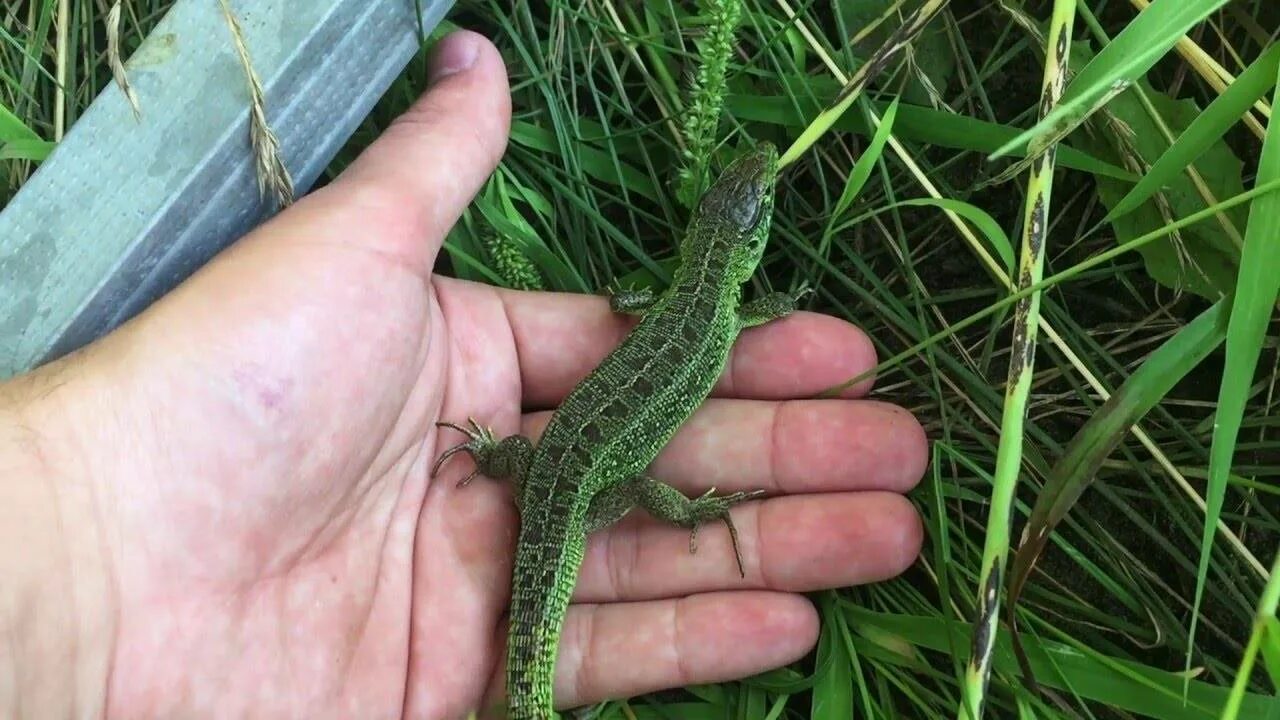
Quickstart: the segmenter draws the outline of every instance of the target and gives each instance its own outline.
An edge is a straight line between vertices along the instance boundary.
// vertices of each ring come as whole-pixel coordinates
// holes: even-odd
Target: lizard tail
[[[583,557],[585,538],[574,512],[556,512],[535,521],[523,519],[513,575],[513,589],[508,639],[507,678],[508,713],[511,720],[555,720],[559,717],[553,710],[553,682],[560,637],[569,602]]]

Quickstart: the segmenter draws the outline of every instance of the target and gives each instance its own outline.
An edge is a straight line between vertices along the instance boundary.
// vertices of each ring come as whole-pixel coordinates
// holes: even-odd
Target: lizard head
[[[771,143],[764,142],[729,165],[702,196],[696,214],[696,221],[716,235],[718,245],[727,242],[729,253],[727,267],[730,274],[740,283],[750,279],[763,254],[768,237],[774,203],[774,191],[778,169],[778,152]]]

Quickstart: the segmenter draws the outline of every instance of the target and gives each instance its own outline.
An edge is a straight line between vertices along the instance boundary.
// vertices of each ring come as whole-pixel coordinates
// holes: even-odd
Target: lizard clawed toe
[[[438,474],[440,469],[446,461],[454,455],[469,449],[466,443],[445,449],[433,464],[430,474],[430,477],[434,479]]]
[[[739,544],[738,533],[729,513],[726,510],[723,519],[728,528],[735,557],[741,578],[745,579],[745,570]]]
[[[741,553],[738,533],[730,512],[731,507],[741,502],[759,497],[765,494],[764,490],[741,491],[720,497],[713,497],[716,487],[711,487],[696,499],[695,503],[705,504],[710,506],[704,517],[708,519],[718,518],[724,522],[729,530],[731,542],[741,578],[745,578],[745,568]],[[697,548],[696,540],[699,524],[695,523],[691,529],[690,536],[690,553],[695,555]]]
[[[452,429],[461,433],[467,437],[467,441],[451,447],[443,451],[432,467],[430,477],[435,478],[441,468],[448,459],[462,452],[467,452],[478,459],[478,454],[489,450],[496,442],[493,432],[489,429],[480,425],[474,418],[468,417],[468,427],[464,427],[451,422],[439,421],[435,423],[437,427]],[[478,473],[478,468],[458,482],[458,487],[466,486]]]
[[[479,474],[479,470],[476,469],[461,479],[456,483],[456,488],[462,488],[466,486]]]
[[[736,527],[732,520],[730,513],[726,508],[720,517],[726,525],[729,531],[736,562],[741,577],[745,579],[745,569],[740,548],[738,534]],[[696,554],[697,548],[696,540],[699,526],[695,525],[690,532],[690,554]]]

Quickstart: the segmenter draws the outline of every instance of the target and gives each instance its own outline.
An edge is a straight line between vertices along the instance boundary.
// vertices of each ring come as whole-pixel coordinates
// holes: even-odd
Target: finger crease
[[[595,663],[590,660],[596,653],[594,646],[597,639],[597,618],[601,605],[590,605],[587,616],[578,633],[577,644],[581,650],[578,657],[578,666],[573,674],[572,680],[574,687],[571,696],[579,698],[586,697],[595,697],[592,674]]]
[[[638,576],[640,572],[642,549],[642,538],[641,527],[639,523],[632,521],[629,531],[630,561],[631,573],[627,589],[630,594],[634,595],[634,578]]]
[[[724,388],[724,395],[727,397],[734,397],[739,383],[736,378],[738,365],[736,361],[737,352],[735,347],[735,350],[730,352],[726,362],[726,371],[722,374],[728,386]]]
[[[524,404],[525,399],[523,394],[526,381],[524,370],[524,360],[521,340],[518,336],[508,303],[509,297],[506,292],[496,292],[502,310],[504,321],[508,330],[516,368],[515,376],[517,385],[515,397],[520,398],[520,406]]]
[[[686,603],[686,598],[677,598],[672,602],[671,619],[672,646],[674,653],[673,661],[680,684],[689,684],[694,677],[687,666],[682,647],[681,615]]]
[[[765,544],[760,541],[763,531],[763,523],[762,518],[765,504],[761,502],[751,503],[753,520],[753,532],[748,534],[751,538],[749,542],[750,547],[747,553],[749,559],[743,562],[749,562],[754,566],[754,570],[763,588],[773,588],[777,587],[769,576],[765,569],[767,565],[763,556]]]
[[[606,553],[607,576],[609,584],[609,596],[612,601],[616,601],[621,598],[623,589],[622,572],[620,558],[622,554],[619,550],[618,544],[622,541],[623,532],[621,527],[615,525],[607,530]]]
[[[769,432],[768,457],[765,464],[776,490],[786,490],[780,469],[780,459],[785,455],[782,451],[779,428],[781,424],[780,420],[783,410],[789,403],[771,403],[771,415]]]

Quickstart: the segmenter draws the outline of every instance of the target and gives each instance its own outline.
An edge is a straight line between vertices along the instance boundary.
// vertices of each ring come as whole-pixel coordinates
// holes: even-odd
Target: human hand
[[[433,482],[429,466],[458,437],[437,432],[434,422],[474,416],[500,433],[537,434],[559,399],[621,339],[631,322],[611,314],[603,298],[507,291],[430,274],[444,236],[496,164],[505,146],[510,102],[501,58],[480,36],[462,32],[441,43],[432,90],[338,178],[242,240],[136,319],[87,349],[3,387],[0,453],[23,453],[32,485],[0,484],[0,528],[17,517],[53,551],[34,596],[69,608],[49,635],[31,601],[0,603],[0,630],[50,669],[15,685],[21,708],[35,716],[68,702],[115,717],[455,717],[501,701],[504,625],[517,518],[508,487],[484,479],[456,488],[470,463],[458,460]],[[767,488],[776,496],[735,508],[747,575],[740,578],[723,528],[707,528],[690,556],[687,531],[657,523],[639,512],[591,538],[561,645],[555,696],[561,708],[667,687],[739,677],[796,660],[817,640],[817,614],[801,593],[895,576],[916,558],[921,534],[919,519],[901,494],[918,482],[927,459],[922,429],[904,410],[858,399],[864,384],[840,400],[798,400],[874,366],[874,351],[861,331],[835,318],[800,313],[743,334],[717,390],[658,459],[652,473],[690,493]],[[10,556],[0,571],[23,564]]]

